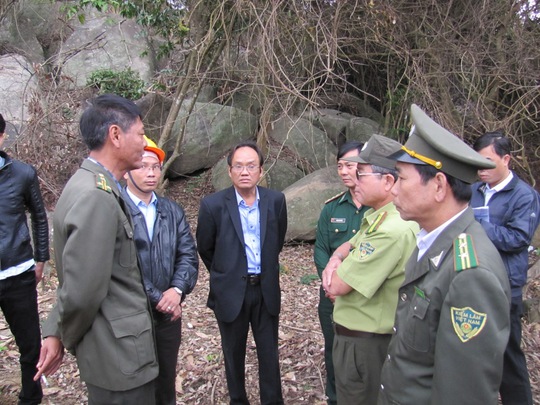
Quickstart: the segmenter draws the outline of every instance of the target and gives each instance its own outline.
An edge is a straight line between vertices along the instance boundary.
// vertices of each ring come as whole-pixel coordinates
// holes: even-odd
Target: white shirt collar
[[[144,204],[145,206],[149,206],[156,203],[157,199],[156,195],[153,191],[152,196],[150,202],[148,205],[138,197],[130,191],[128,187],[126,187],[126,191],[130,198],[135,204],[137,206],[139,206],[140,203]]]
[[[463,212],[469,207],[466,207],[461,211],[441,225],[432,231],[428,233],[423,227],[417,235],[417,241],[418,253],[417,260],[419,261],[427,250],[430,248],[433,243],[442,232],[458,217],[463,214]]]

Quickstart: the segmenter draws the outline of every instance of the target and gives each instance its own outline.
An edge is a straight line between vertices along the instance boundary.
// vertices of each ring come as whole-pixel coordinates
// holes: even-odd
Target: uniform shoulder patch
[[[328,204],[328,203],[333,201],[339,198],[345,194],[347,192],[345,191],[342,192],[328,199],[324,202],[324,204]]]
[[[478,267],[478,261],[477,256],[472,238],[469,234],[462,233],[453,241],[454,259],[454,266],[456,272],[460,272],[464,270],[473,268]]]
[[[464,343],[479,335],[483,329],[487,321],[487,314],[478,312],[470,307],[458,308],[452,307],[450,308],[451,314],[451,318],[454,330],[460,340]]]
[[[370,234],[375,232],[380,226],[384,221],[387,215],[387,212],[386,211],[379,213],[379,214],[375,220],[369,227],[366,231],[366,234]]]
[[[111,187],[109,185],[105,176],[101,173],[97,173],[96,176],[96,187],[109,193],[113,192],[112,191]]]
[[[376,249],[375,248],[371,243],[367,242],[361,242],[357,249],[358,250],[359,258],[360,260],[364,259],[374,253]]]

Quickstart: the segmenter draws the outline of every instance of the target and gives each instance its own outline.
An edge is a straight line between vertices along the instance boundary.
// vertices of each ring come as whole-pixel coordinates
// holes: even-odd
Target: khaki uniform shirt
[[[416,234],[419,230],[418,225],[414,222],[402,220],[393,203],[390,203],[378,210],[371,209],[366,212],[359,233],[349,241],[355,247],[339,267],[337,273],[342,280],[354,289],[350,293],[336,298],[333,317],[335,322],[349,329],[382,334],[391,334],[397,302],[397,291],[403,280],[405,264],[416,244]]]

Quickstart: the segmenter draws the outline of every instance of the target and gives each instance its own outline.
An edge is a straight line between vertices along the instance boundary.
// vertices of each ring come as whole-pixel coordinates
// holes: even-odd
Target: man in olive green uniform
[[[364,213],[369,207],[364,206],[355,198],[354,191],[356,177],[357,163],[344,160],[350,157],[358,156],[364,144],[357,141],[352,141],[344,144],[338,149],[337,164],[338,173],[348,190],[326,201],[320,215],[317,227],[316,240],[314,250],[314,259],[317,270],[320,277],[335,249],[353,237],[359,229]],[[328,405],[333,405],[337,404],[335,385],[335,380],[332,356],[332,350],[334,335],[332,320],[333,302],[325,293],[321,284],[318,310],[319,318],[324,338],[324,352],[326,371],[326,393]]]
[[[158,373],[151,314],[138,265],[133,231],[127,207],[121,198],[118,181],[126,171],[141,167],[145,143],[140,109],[132,102],[116,95],[102,95],[93,100],[90,107],[83,113],[80,122],[81,134],[90,151],[89,156],[65,186],[54,213],[54,245],[59,284],[56,304],[43,327],[44,339],[36,377],[55,372],[62,360],[63,346],[76,356],[81,378],[87,384],[89,405],[102,404],[155,404],[153,382]]]
[[[426,404],[443,405],[466,404],[496,404],[503,367],[503,357],[509,335],[510,289],[504,265],[497,251],[478,222],[474,220],[472,209],[467,206],[472,192],[470,184],[475,181],[478,168],[493,168],[494,164],[475,152],[455,136],[434,122],[419,107],[412,105],[411,112],[413,126],[410,136],[402,151],[396,155],[399,178],[393,190],[395,204],[403,219],[417,221],[422,228],[418,236],[417,248],[412,254],[405,271],[405,280],[399,291],[399,298],[393,335],[382,372],[379,404]]]
[[[372,207],[365,214],[359,232],[335,251],[323,273],[323,286],[329,294],[336,296],[334,311],[335,333],[333,353],[338,405],[367,405],[376,404],[380,382],[380,374],[390,340],[397,301],[397,291],[403,280],[405,262],[414,248],[418,227],[416,223],[402,220],[392,202],[391,190],[397,177],[394,168],[396,162],[383,156],[400,149],[400,144],[383,136],[373,135],[359,155],[347,159],[358,162],[357,181],[355,193],[361,203]]]

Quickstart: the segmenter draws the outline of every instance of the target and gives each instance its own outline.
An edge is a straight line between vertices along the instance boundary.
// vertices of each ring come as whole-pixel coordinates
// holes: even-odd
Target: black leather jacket
[[[34,258],[35,262],[44,262],[49,260],[49,239],[47,218],[40,190],[36,171],[32,166],[10,158],[5,152],[0,151],[0,155],[5,159],[5,164],[0,169],[0,271]],[[31,237],[27,223],[26,210],[30,212],[32,225],[34,245],[35,249],[32,249]]]
[[[134,229],[137,251],[142,268],[145,290],[154,309],[161,298],[164,291],[172,287],[178,287],[183,293],[182,299],[194,289],[198,276],[198,259],[196,245],[183,210],[179,205],[166,198],[158,196],[156,221],[154,227],[153,240],[149,241],[146,223],[143,215],[123,188],[122,195],[131,213]]]

